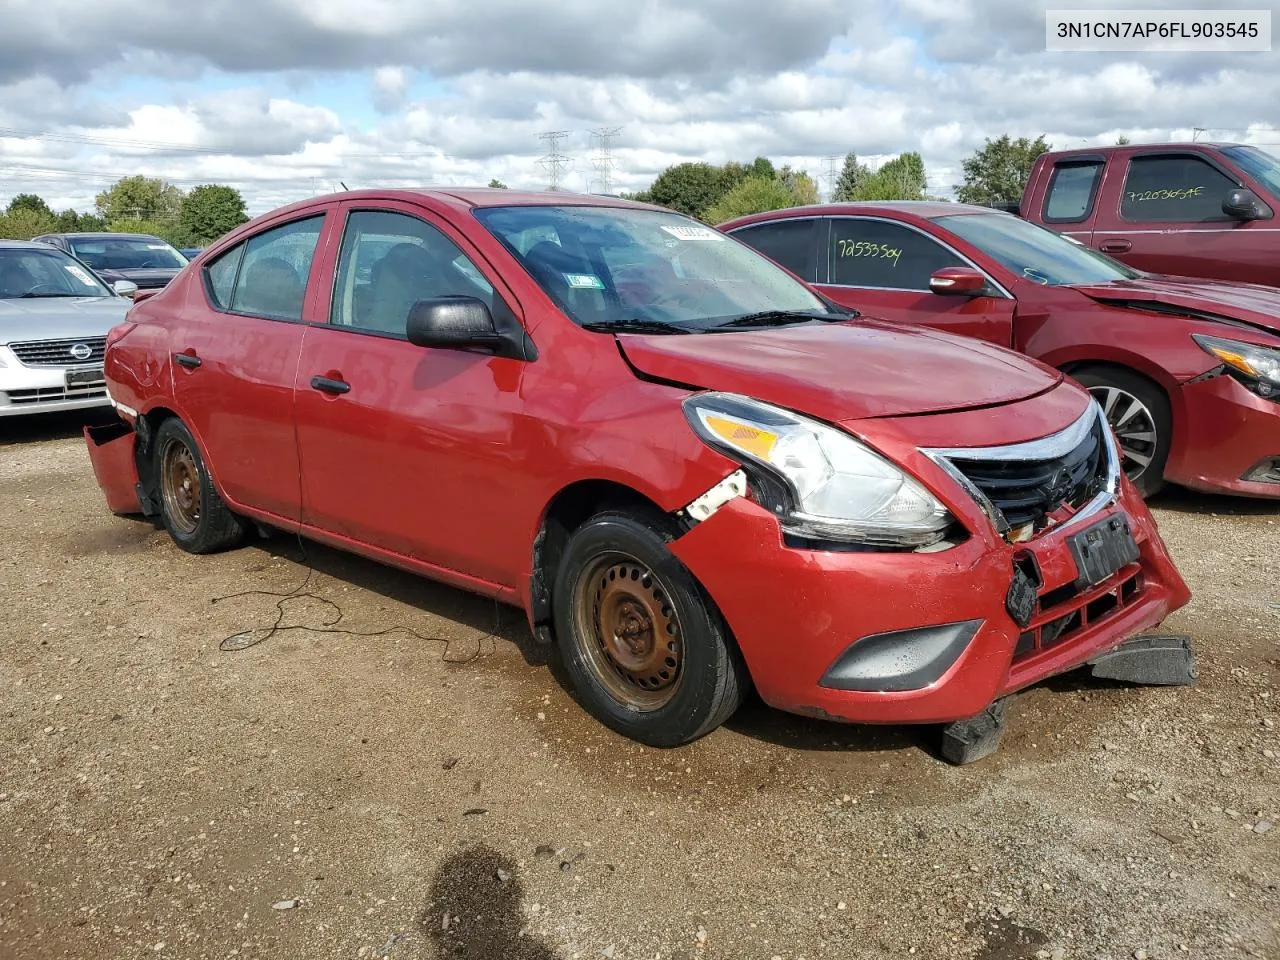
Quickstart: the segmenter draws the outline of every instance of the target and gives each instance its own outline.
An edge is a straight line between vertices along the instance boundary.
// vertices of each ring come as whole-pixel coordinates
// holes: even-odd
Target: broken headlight
[[[1254,393],[1266,398],[1280,400],[1280,351],[1262,346],[1198,334],[1192,337],[1200,347],[1224,363],[1232,375]]]
[[[808,538],[893,547],[924,547],[941,541],[954,520],[943,505],[917,481],[848,434],[827,425],[762,402],[735,394],[703,393],[688,398],[683,405],[691,425],[705,441],[743,463],[749,471],[764,472],[764,487],[784,494],[773,507],[787,531]]]

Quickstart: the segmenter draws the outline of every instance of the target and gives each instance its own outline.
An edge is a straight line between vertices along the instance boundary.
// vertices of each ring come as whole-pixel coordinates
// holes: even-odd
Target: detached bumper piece
[[[942,730],[941,752],[944,759],[955,765],[964,765],[978,761],[995,752],[1004,729],[1006,712],[1010,698],[1006,697],[992,703],[986,710],[974,717],[949,724]]]
[[[1188,636],[1149,636],[1136,638],[1087,662],[1093,677],[1113,680],[1136,685],[1180,686],[1193,684],[1197,675],[1194,653]]]

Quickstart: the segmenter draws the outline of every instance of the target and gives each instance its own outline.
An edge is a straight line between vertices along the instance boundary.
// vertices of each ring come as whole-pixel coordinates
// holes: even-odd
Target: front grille
[[[1074,588],[1063,588],[1066,593],[1055,592],[1040,597],[1039,614],[1019,637],[1014,653],[1015,661],[1035,653],[1068,642],[1083,630],[1093,626],[1129,607],[1138,600],[1145,586],[1142,572],[1136,564],[1118,571],[1118,580],[1112,580],[1083,594]]]
[[[1060,522],[1085,506],[1113,483],[1118,467],[1104,431],[1108,430],[1095,403],[1075,424],[1049,438],[1001,447],[926,451],[958,478],[1003,531],[1040,531],[1053,522]]]
[[[62,367],[101,363],[105,354],[106,336],[79,338],[18,342],[9,344],[10,349],[23,365],[35,367]],[[72,352],[78,345],[89,349],[89,353],[84,356],[77,356]]]
[[[98,398],[108,396],[103,383],[94,384],[15,390],[8,391],[6,395],[12,405],[32,405],[51,401]]]

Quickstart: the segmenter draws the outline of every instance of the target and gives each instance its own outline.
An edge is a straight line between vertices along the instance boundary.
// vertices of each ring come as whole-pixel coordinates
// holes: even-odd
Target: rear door
[[[1113,160],[1113,166],[1125,166],[1110,172],[1106,215],[1100,217],[1093,235],[1093,247],[1136,268],[1157,273],[1252,282],[1278,282],[1277,262],[1274,220],[1240,222],[1222,213],[1222,203],[1228,192],[1242,185],[1239,178],[1207,153],[1162,150],[1137,152],[1126,160]],[[1118,190],[1109,186],[1118,181]]]
[[[216,483],[233,503],[266,512],[282,520],[297,522],[301,515],[299,468],[293,416],[293,388],[306,320],[316,318],[308,299],[316,290],[312,268],[326,219],[323,211],[272,225],[218,256],[202,269],[203,291],[195,290],[176,336],[173,357],[174,397],[181,414],[197,438]]]
[[[296,379],[296,423],[303,478],[304,523],[341,537],[509,587],[527,558],[494,548],[501,537],[483,532],[494,528],[506,534],[519,526],[515,517],[523,466],[515,437],[524,405],[520,390],[526,363],[481,353],[423,348],[408,342],[405,331],[409,307],[417,300],[449,295],[477,297],[495,311],[515,309],[515,299],[457,229],[413,204],[390,202],[342,205],[342,240],[328,284],[327,322],[308,327]]]
[[[976,297],[944,296],[930,292],[929,277],[943,267],[978,267],[951,247],[917,227],[879,217],[831,217],[821,269],[825,269],[825,279],[816,287],[829,298],[873,317],[921,325],[1010,347],[1014,301],[992,279],[991,286],[997,295]]]

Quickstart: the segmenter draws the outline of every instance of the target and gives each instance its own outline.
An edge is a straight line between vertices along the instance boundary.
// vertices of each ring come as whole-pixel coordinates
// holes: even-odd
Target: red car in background
[[[261,217],[219,240],[168,287],[135,307],[109,338],[105,374],[121,423],[88,431],[89,453],[112,510],[157,516],[181,548],[199,554],[238,545],[257,521],[519,605],[538,638],[556,641],[583,704],[606,725],[645,743],[674,746],[711,730],[731,714],[752,682],[770,705],[815,716],[880,723],[943,722],[977,716],[997,698],[1087,661],[1160,622],[1190,597],[1141,498],[1124,478],[1099,406],[1058,372],[996,347],[923,329],[851,320],[751,248],[671,211],[601,198],[501,190],[353,192],[308,200]]]
[[[1201,490],[1280,499],[1280,290],[1256,285],[1155,275],[1138,271],[1006,212],[953,203],[901,201],[826,205],[775,211],[726,222],[719,229],[759,249],[835,302],[893,322],[925,326],[1010,347],[1071,375],[1095,394],[1118,437],[1128,476],[1146,495],[1156,492],[1166,480]]]

